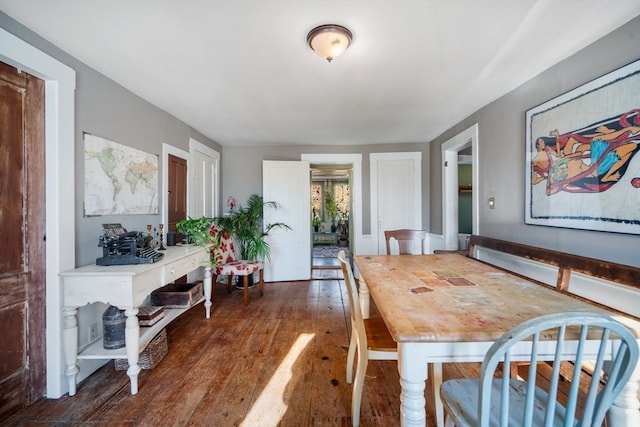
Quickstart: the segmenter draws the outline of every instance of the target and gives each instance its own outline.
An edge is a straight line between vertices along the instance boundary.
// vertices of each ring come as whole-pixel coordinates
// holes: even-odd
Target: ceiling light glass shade
[[[331,25],[322,25],[315,28],[310,31],[307,37],[308,44],[315,52],[329,62],[341,55],[349,46],[352,39],[352,33],[346,28],[342,26],[330,24]]]

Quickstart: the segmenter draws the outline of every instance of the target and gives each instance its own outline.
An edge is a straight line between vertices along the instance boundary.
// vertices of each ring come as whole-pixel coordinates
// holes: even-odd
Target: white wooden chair
[[[386,247],[387,255],[404,255],[423,254],[424,242],[426,235],[426,230],[396,229],[398,230],[385,230]],[[429,365],[429,378],[431,378],[432,390],[436,397],[443,380],[442,373],[442,363],[433,363]],[[435,406],[436,418],[440,426],[442,422],[443,416],[443,409],[442,404],[438,399],[434,399],[436,407]],[[398,252],[391,250],[391,241],[396,239],[398,247]],[[419,244],[419,253],[415,248]]]
[[[490,347],[482,364],[479,379],[458,379],[446,381],[441,387],[440,393],[447,415],[447,425],[488,427],[493,426],[561,426],[592,427],[601,426],[606,413],[626,384],[638,362],[638,341],[626,327],[609,317],[601,314],[580,312],[550,314],[529,320],[507,332]],[[569,357],[574,363],[565,405],[558,403],[559,383],[563,382],[560,365],[568,358],[561,355],[566,348],[577,349],[576,356]],[[524,353],[530,352],[530,366],[527,381],[510,378],[510,360]],[[552,373],[547,386],[544,390],[535,384],[540,354],[554,355]],[[583,361],[594,360],[593,374],[580,379]],[[502,378],[493,378],[499,362],[503,363]],[[605,369],[605,355],[612,355],[610,368]],[[596,344],[588,343],[587,339],[596,340]],[[606,380],[605,386],[600,385],[602,378]],[[581,394],[580,389],[587,391]]]
[[[384,235],[385,233],[386,247],[387,255],[392,255],[391,244],[392,239],[397,241],[400,256],[401,255],[408,254],[422,254],[426,232],[425,230],[397,229],[399,230],[385,230]],[[419,253],[416,249],[416,245],[419,241]]]
[[[357,427],[359,423],[361,400],[364,380],[369,360],[397,360],[398,356],[396,343],[391,336],[382,318],[379,317],[364,319],[360,308],[357,288],[351,267],[345,257],[345,253],[341,250],[338,255],[346,284],[352,323],[351,340],[347,358],[346,375],[346,380],[349,384],[353,383],[351,410],[352,416],[352,426]],[[353,379],[353,367],[355,360],[356,349],[358,356],[355,381]]]

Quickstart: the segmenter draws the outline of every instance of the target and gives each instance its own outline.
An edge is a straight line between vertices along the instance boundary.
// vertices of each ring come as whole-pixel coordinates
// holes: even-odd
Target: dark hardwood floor
[[[181,425],[204,426],[351,426],[350,407],[352,387],[345,382],[345,368],[350,326],[346,289],[342,280],[326,278],[312,281],[266,283],[264,296],[260,297],[257,289],[250,290],[250,305],[244,306],[241,291],[235,290],[228,294],[224,285],[216,285],[216,296],[211,318],[205,320],[203,304],[197,305],[167,327],[169,352],[154,369],[142,371],[139,377],[139,393],[132,397],[126,371],[116,371],[111,361],[80,384],[74,397],[64,396],[59,399],[42,399],[8,419],[0,421],[2,426],[93,425],[124,426],[168,426]],[[373,361],[369,363],[362,401],[361,426],[399,426],[399,379],[395,361]],[[444,377],[477,376],[478,364],[445,365]],[[433,405],[427,392],[427,425],[435,425]],[[340,271],[325,269],[335,275]]]

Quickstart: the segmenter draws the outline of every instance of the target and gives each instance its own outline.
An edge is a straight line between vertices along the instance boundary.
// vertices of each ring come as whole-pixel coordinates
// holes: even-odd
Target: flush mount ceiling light
[[[316,27],[309,32],[307,37],[307,41],[310,47],[319,55],[329,62],[341,55],[349,46],[352,39],[352,33],[346,28],[339,25],[329,24]]]

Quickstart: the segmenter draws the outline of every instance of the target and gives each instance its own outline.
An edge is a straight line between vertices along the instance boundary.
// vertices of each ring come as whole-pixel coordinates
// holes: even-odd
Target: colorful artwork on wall
[[[640,60],[628,65],[579,87],[526,112],[526,160],[525,223],[530,224],[636,234],[640,234],[640,128]]]

